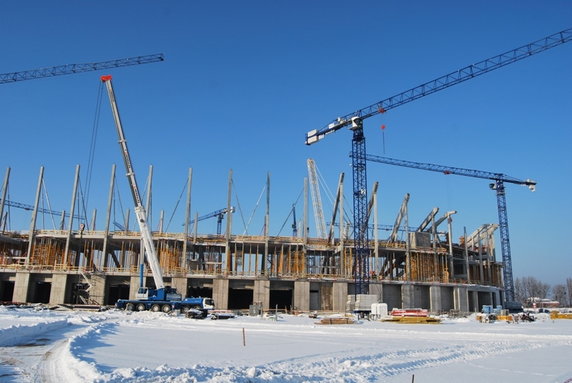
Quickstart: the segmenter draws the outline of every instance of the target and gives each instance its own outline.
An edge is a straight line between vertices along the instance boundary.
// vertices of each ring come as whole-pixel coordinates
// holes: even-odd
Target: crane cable
[[[96,103],[94,119],[92,127],[90,144],[89,148],[88,157],[87,169],[86,176],[86,186],[85,201],[84,206],[88,204],[92,177],[93,171],[93,167],[95,156],[95,152],[101,109],[103,90],[104,83],[100,80],[98,88],[98,93]]]

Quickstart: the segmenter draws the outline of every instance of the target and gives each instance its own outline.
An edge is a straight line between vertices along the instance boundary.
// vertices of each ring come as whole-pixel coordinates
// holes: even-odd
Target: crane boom
[[[5,200],[6,207],[7,206],[30,211],[33,211],[35,207],[32,205],[22,203],[14,201],[9,200]],[[56,211],[49,209],[38,207],[37,212],[42,213],[53,215],[62,216],[66,217],[70,217],[70,214],[64,211]],[[78,215],[74,214],[73,217],[75,219],[84,219],[85,217]]]
[[[354,267],[355,294],[368,293],[369,283],[368,263],[367,258],[369,254],[367,230],[358,230],[365,226],[367,205],[367,187],[366,148],[365,137],[363,129],[363,120],[460,83],[552,48],[572,40],[572,27],[541,39],[457,70],[373,104],[357,111],[338,118],[324,128],[311,130],[306,135],[305,144],[310,145],[316,143],[327,135],[347,126],[352,132],[352,164],[353,184],[354,252],[358,267]]]
[[[522,180],[500,173],[469,169],[425,163],[414,162],[366,154],[365,159],[369,161],[405,167],[457,175],[493,180],[495,182],[490,185],[491,189],[496,190],[497,202],[497,208],[499,220],[499,229],[500,233],[502,257],[504,265],[503,270],[503,275],[505,291],[505,300],[509,306],[514,303],[514,286],[512,268],[512,258],[511,253],[506,198],[504,182],[527,186],[531,191],[535,191],[536,182],[530,179]]]
[[[143,64],[164,61],[164,54],[151,54],[153,55],[138,56],[93,63],[69,64],[49,67],[17,72],[12,72],[0,74],[0,84],[10,83],[20,81],[78,73],[114,68],[119,67]]]
[[[443,173],[444,174],[451,174],[477,178],[487,179],[496,181],[501,180],[504,182],[528,186],[531,191],[535,189],[536,182],[530,179],[522,180],[501,173],[497,173],[479,170],[461,168],[427,163],[423,163],[392,158],[366,154],[366,161],[375,162],[398,166],[418,169]]]
[[[155,288],[159,290],[165,288],[161,270],[155,248],[152,239],[152,235],[147,222],[147,215],[142,202],[135,174],[123,129],[115,96],[112,84],[112,76],[102,76],[101,80],[105,83],[109,98],[119,140],[119,143],[125,166],[126,172],[135,206],[134,210],[138,221],[147,259],[152,272],[155,284]]]

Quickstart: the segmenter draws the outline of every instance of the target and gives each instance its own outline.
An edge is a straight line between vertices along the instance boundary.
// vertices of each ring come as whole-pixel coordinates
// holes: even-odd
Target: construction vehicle
[[[143,205],[122,125],[110,75],[101,76],[101,80],[106,86],[118,136],[127,176],[135,206],[135,212],[141,233],[144,250],[156,286],[152,288],[143,286],[143,269],[140,270],[141,284],[134,299],[119,299],[116,303],[116,308],[131,311],[161,311],[167,313],[175,310],[179,310],[192,317],[205,317],[209,310],[214,309],[214,301],[210,298],[182,298],[175,288],[165,286],[160,265],[152,239],[152,235],[147,222],[147,214]]]
[[[464,82],[568,42],[572,40],[572,27],[512,50],[503,53],[464,67],[402,92],[356,111],[337,118],[326,126],[320,129],[314,129],[307,132],[305,139],[305,145],[312,145],[320,141],[330,134],[347,127],[352,131],[352,162],[353,184],[353,212],[354,260],[353,265],[355,285],[355,294],[367,294],[369,290],[369,243],[367,213],[367,182],[366,143],[363,125],[365,120],[369,118],[450,87]],[[503,254],[505,281],[511,278],[510,261],[508,254]]]

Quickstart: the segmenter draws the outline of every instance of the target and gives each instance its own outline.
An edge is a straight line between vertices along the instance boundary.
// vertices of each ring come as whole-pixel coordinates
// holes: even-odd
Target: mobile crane
[[[161,311],[167,313],[173,310],[179,310],[193,317],[203,317],[207,315],[209,310],[214,309],[214,301],[210,298],[196,297],[183,298],[176,289],[164,284],[162,272],[153,242],[151,232],[147,223],[147,215],[143,205],[122,125],[110,75],[101,76],[101,80],[106,86],[119,139],[119,143],[135,207],[135,212],[141,233],[145,254],[150,267],[155,284],[155,288],[140,286],[134,299],[119,299],[116,303],[117,308],[129,311]]]

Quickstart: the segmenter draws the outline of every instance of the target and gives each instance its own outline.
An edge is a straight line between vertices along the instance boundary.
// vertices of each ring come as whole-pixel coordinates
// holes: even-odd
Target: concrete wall
[[[470,311],[469,304],[468,287],[457,286],[453,288],[454,302],[454,309],[459,311],[461,313],[466,313]]]
[[[297,310],[302,311],[310,311],[310,281],[294,281],[294,290],[293,305]]]
[[[352,294],[352,284],[346,281],[294,280],[243,279],[219,277],[212,279],[204,279],[197,285],[212,287],[212,295],[217,309],[228,309],[232,289],[241,289],[252,290],[252,302],[261,302],[264,310],[270,309],[271,289],[290,291],[290,295],[282,296],[283,301],[291,297],[293,309],[300,311],[323,310],[345,313],[348,294]],[[436,285],[377,281],[370,284],[370,293],[376,294],[381,302],[387,303],[389,310],[396,308],[425,308],[437,313],[454,309],[464,313],[479,310],[483,304],[501,305],[501,291],[495,287],[468,285]],[[49,304],[70,303],[74,283],[83,279],[77,273],[31,273],[26,270],[8,273],[0,273],[0,281],[13,281],[13,302],[32,302],[40,296],[44,299],[49,291]],[[88,278],[92,286],[89,292],[90,303],[113,304],[111,297],[121,291],[123,297],[127,297],[127,286],[129,290],[129,297],[134,298],[139,285],[139,275],[121,275],[89,274]],[[189,286],[193,284],[193,280],[186,277],[166,277],[165,284],[176,288],[182,295],[186,295]],[[152,279],[146,278],[147,285],[153,285]],[[116,286],[122,286],[123,290],[115,290]],[[280,304],[288,307],[288,302],[284,301]]]
[[[55,273],[52,277],[51,293],[50,294],[49,304],[54,305],[67,302],[69,298],[67,297],[68,285],[68,274],[62,273]]]
[[[388,304],[388,310],[392,310],[394,308],[402,308],[402,292],[400,284],[385,284],[383,287],[383,297],[382,302]]]
[[[213,297],[215,304],[215,308],[224,310],[228,309],[228,303],[229,283],[228,279],[217,278],[213,280]]]
[[[345,312],[348,293],[348,284],[345,282],[334,282],[332,289],[332,307],[333,311],[338,312]]]
[[[270,301],[270,281],[263,279],[259,279],[254,281],[253,302],[262,302],[262,310],[268,310]]]
[[[30,282],[30,273],[26,271],[18,272],[16,274],[14,290],[13,301],[15,302],[19,302],[23,303],[28,302],[28,297]]]

